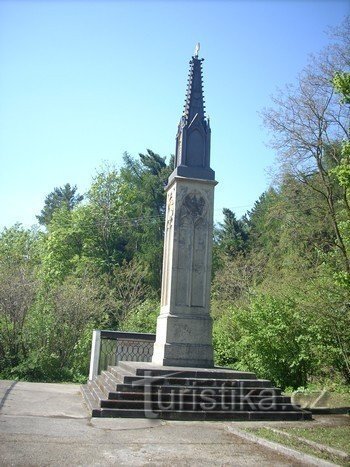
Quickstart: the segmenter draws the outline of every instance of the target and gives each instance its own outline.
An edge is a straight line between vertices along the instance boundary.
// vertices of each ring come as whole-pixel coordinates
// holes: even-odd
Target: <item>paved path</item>
[[[257,445],[232,434],[228,430],[229,425],[236,422],[196,422],[164,421],[141,419],[91,419],[83,402],[77,385],[0,381],[0,466],[25,466],[102,466],[106,465],[131,466],[149,465],[158,466],[197,466],[231,465],[266,466],[296,466],[302,464],[269,449]]]

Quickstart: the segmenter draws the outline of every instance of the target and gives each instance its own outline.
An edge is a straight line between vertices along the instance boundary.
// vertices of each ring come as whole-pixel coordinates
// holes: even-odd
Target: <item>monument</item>
[[[92,367],[90,380],[81,390],[93,417],[141,417],[190,420],[311,420],[311,413],[302,410],[268,380],[258,379],[254,373],[237,371],[229,368],[214,367],[212,340],[212,323],[210,315],[210,292],[211,274],[214,188],[216,184],[214,171],[210,168],[210,125],[205,113],[202,79],[202,60],[198,57],[199,43],[191,60],[185,105],[176,136],[175,168],[170,177],[166,189],[166,209],[161,308],[157,323],[156,339],[153,348],[152,360],[127,361],[128,355],[103,371],[98,371],[99,361],[98,352],[92,352]],[[128,334],[126,348],[132,350],[136,346],[136,334],[114,332],[114,334]],[[113,331],[93,331],[100,334],[111,335]],[[153,343],[154,335],[142,335]]]
[[[202,59],[198,58],[199,47],[197,46],[195,55],[191,58],[185,106],[178,128],[176,143],[175,168],[169,179],[166,189],[167,193],[161,303],[161,310],[158,318],[156,338],[152,362],[159,365],[198,367],[213,368],[212,327],[210,312],[210,297],[213,219],[214,188],[216,184],[214,171],[210,167],[210,139],[211,133],[209,121],[205,114],[202,79]]]

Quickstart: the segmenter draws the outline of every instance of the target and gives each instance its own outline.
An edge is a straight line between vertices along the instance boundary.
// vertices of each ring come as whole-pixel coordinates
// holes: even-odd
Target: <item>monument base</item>
[[[117,366],[110,367],[95,379],[82,386],[82,392],[86,403],[93,417],[147,418],[177,420],[312,420],[311,413],[300,409],[300,407],[292,403],[290,398],[281,394],[281,389],[273,387],[270,381],[258,379],[254,373],[236,371],[224,368],[196,368],[165,366],[159,366],[153,363],[131,362],[119,362]]]
[[[189,314],[182,315],[160,314],[157,323],[157,331],[152,360],[153,364],[160,366],[173,366],[203,368],[210,368],[214,367],[213,354],[213,348],[211,343],[212,321],[210,316],[191,315]]]
[[[154,352],[153,363],[156,365],[161,366],[203,368],[213,368],[212,347],[211,345],[185,344],[174,343],[172,344],[160,344],[154,343]],[[191,355],[190,358],[187,356]]]

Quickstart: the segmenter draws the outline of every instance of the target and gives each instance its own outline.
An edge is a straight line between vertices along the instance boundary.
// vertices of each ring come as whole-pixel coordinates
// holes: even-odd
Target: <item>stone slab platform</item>
[[[218,379],[252,379],[256,380],[257,378],[255,374],[250,372],[236,371],[229,368],[220,367],[208,368],[197,368],[177,366],[160,366],[151,362],[134,362],[122,361],[117,365],[130,373],[139,376],[143,376],[147,371],[153,376],[158,376],[169,377],[172,375],[176,375],[183,378],[205,378],[209,379],[213,378]]]

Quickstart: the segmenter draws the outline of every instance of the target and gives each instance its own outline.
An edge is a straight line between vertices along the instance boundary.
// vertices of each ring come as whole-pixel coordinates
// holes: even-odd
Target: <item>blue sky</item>
[[[136,155],[149,148],[167,157],[175,150],[175,135],[184,102],[189,60],[198,41],[204,58],[204,91],[212,129],[212,166],[216,173],[215,219],[220,221],[222,208],[228,207],[241,216],[270,184],[268,170],[274,163],[275,154],[264,145],[269,139],[257,112],[270,104],[270,97],[278,87],[293,81],[304,66],[310,53],[316,53],[329,41],[325,32],[329,26],[336,26],[349,11],[348,2],[344,1],[162,1],[13,1],[0,0],[0,228],[20,222],[27,226],[33,225],[47,195],[55,187],[66,183],[77,184],[80,192],[86,191],[97,168],[106,160],[121,166],[123,151]]]

